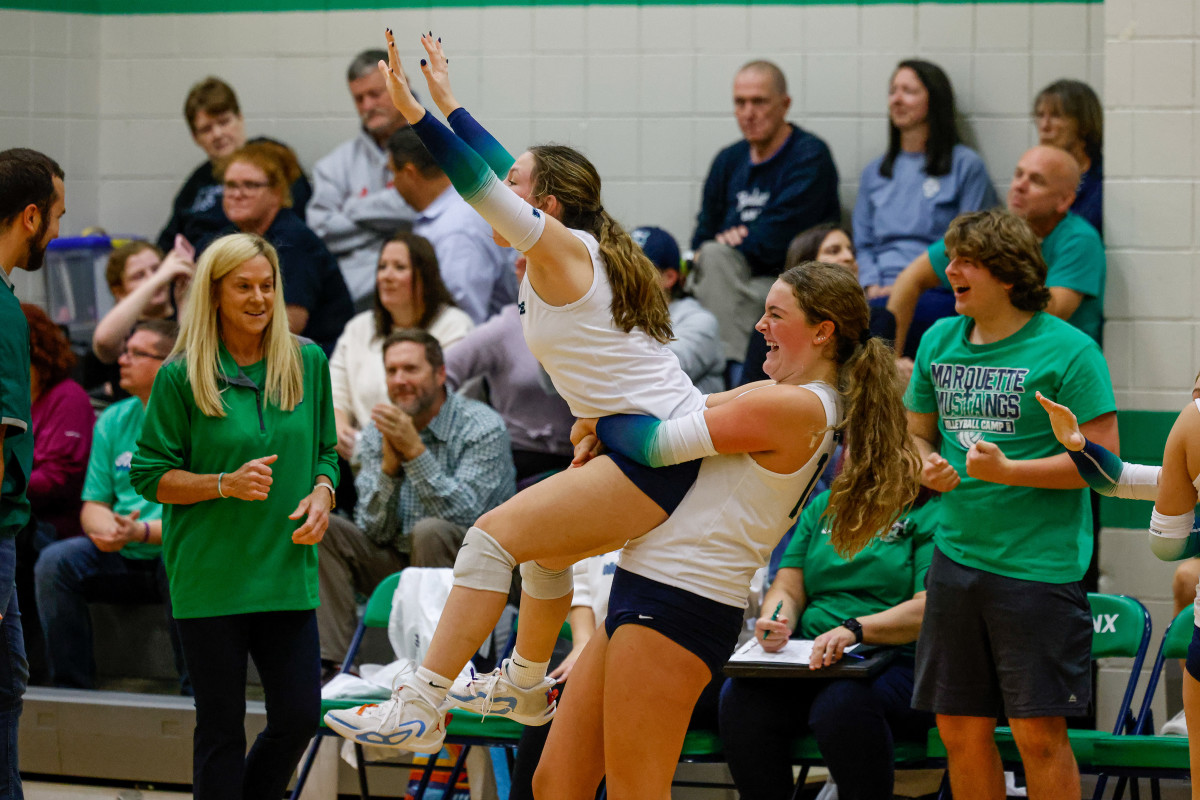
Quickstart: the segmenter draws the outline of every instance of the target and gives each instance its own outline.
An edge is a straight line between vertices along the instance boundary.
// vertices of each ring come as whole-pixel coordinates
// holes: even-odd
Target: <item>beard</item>
[[[41,269],[44,264],[46,250],[49,242],[44,240],[49,223],[48,214],[43,214],[41,223],[35,236],[31,238],[27,244],[26,260],[23,269],[28,272],[35,272]]]

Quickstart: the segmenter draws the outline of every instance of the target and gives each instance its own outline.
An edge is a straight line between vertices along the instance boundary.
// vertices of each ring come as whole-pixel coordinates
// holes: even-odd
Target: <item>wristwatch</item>
[[[849,618],[841,622],[841,626],[850,631],[854,636],[857,644],[861,644],[863,641],[863,631],[861,623],[855,618]]]

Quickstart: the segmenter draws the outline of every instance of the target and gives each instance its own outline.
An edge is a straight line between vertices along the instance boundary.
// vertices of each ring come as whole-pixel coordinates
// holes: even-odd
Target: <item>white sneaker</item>
[[[466,680],[460,679],[454,683],[447,696],[447,700],[456,706],[483,716],[493,715],[506,717],[522,724],[530,726],[540,726],[550,721],[555,714],[558,691],[555,679],[546,677],[535,687],[526,690],[515,686],[504,673],[504,667],[508,662],[507,658],[500,667],[485,675],[474,675]]]
[[[445,734],[445,715],[414,691],[404,686],[394,691],[390,699],[378,704],[367,704],[354,708],[328,711],[324,718],[326,724],[340,735],[361,744],[400,749],[421,753],[435,753],[441,751]]]
[[[1180,712],[1163,724],[1160,730],[1160,735],[1169,735],[1182,736],[1186,737],[1188,734],[1186,720],[1184,710]]]

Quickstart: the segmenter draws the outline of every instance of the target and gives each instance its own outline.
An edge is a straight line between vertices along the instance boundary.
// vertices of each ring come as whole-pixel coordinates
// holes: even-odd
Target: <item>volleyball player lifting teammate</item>
[[[426,113],[410,92],[389,30],[390,65],[383,65],[392,99],[461,193],[493,227],[497,238],[527,254],[528,271],[520,292],[526,340],[578,417],[601,419],[599,433],[615,451],[535,485],[485,516],[468,533],[455,567],[455,585],[428,653],[414,679],[385,703],[326,715],[331,728],[357,741],[426,752],[441,747],[443,702],[539,725],[555,713],[553,682],[544,675],[554,640],[571,603],[570,563],[587,555],[613,549],[665,523],[704,468],[697,457],[736,453],[743,476],[717,493],[692,492],[709,503],[688,513],[689,527],[668,525],[644,539],[640,555],[613,588],[615,608],[630,610],[634,624],[623,625],[618,613],[591,663],[599,668],[606,649],[636,683],[611,694],[623,723],[655,734],[635,737],[642,767],[624,777],[645,798],[647,786],[669,781],[692,704],[736,640],[750,573],[765,559],[832,447],[832,428],[841,422],[839,382],[848,382],[850,424],[859,458],[835,488],[833,534],[842,551],[855,552],[915,493],[915,457],[908,448],[890,350],[866,336],[867,309],[856,284],[844,270],[808,265],[773,288],[761,327],[771,344],[768,371],[778,380],[702,399],[661,344],[671,335],[652,266],[600,204],[599,179],[588,160],[566,146],[535,147],[515,160],[453,100],[439,41],[421,37],[429,58],[422,65],[432,96],[455,129],[452,133]],[[514,656],[492,674],[452,688],[450,683],[496,624],[517,562],[524,577],[520,627]],[[647,603],[678,610],[696,597],[660,577],[693,575],[696,587],[720,598],[721,624],[695,625],[670,613],[646,614]],[[610,795],[620,796],[619,756],[607,743]],[[743,484],[765,487],[742,499]],[[787,502],[780,502],[780,480],[787,484]]]

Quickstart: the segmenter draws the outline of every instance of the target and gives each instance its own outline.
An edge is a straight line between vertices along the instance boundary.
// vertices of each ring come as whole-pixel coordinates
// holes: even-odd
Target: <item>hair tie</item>
[[[860,334],[859,341],[859,346],[866,346],[867,342],[871,339],[871,333],[869,329],[865,328]]]

